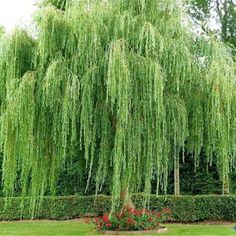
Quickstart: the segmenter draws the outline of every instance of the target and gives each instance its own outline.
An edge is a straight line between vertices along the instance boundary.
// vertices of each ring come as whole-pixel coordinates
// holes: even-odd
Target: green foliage
[[[1,38],[4,33],[5,32],[4,27],[0,26],[0,36]]]
[[[62,172],[69,169],[74,161],[83,160],[76,173],[85,175],[88,190],[91,182],[96,184],[95,192],[99,192],[107,181],[111,186],[112,200],[112,210],[119,205],[120,194],[124,186],[131,192],[143,192],[147,195],[144,203],[148,203],[149,194],[152,190],[152,180],[156,178],[156,193],[161,189],[165,193],[167,189],[168,169],[173,169],[173,161],[186,146],[186,150],[195,155],[195,167],[198,168],[200,151],[204,147],[207,155],[207,164],[211,165],[214,157],[223,186],[227,184],[229,171],[235,167],[236,134],[235,83],[235,66],[228,48],[218,41],[206,40],[197,38],[182,25],[186,15],[181,2],[172,0],[150,1],[133,0],[104,1],[81,1],[69,4],[63,11],[51,5],[42,6],[35,17],[39,31],[38,36],[34,41],[25,31],[17,30],[3,42],[0,52],[0,123],[1,127],[0,140],[3,156],[3,178],[4,192],[6,196],[14,195],[18,186],[23,196],[28,195],[32,197],[31,202],[33,209],[41,197],[46,194],[55,195],[58,181]]]
[[[236,6],[235,2],[231,1],[226,1],[227,3],[227,5],[223,6],[221,9],[222,14],[220,15],[222,24],[222,33],[224,41],[234,47],[236,46]],[[235,49],[234,52],[235,54]]]
[[[43,6],[46,5],[50,5],[54,6],[59,9],[61,10],[65,10],[67,2],[70,2],[67,0],[41,0],[40,4]]]
[[[162,223],[168,219],[170,218],[170,213],[171,213],[170,209],[166,208],[159,212],[155,211],[150,211],[146,209],[140,209],[126,208],[121,211],[117,212],[114,214],[110,216],[106,213],[101,217],[97,217],[94,222],[96,228],[99,232],[108,231],[135,231],[154,230],[160,228],[160,223]]]
[[[181,195],[197,195],[218,194],[222,194],[222,182],[217,171],[217,167],[215,162],[212,163],[212,166],[207,166],[207,158],[203,150],[200,154],[199,162],[199,166],[196,168],[194,164],[195,160],[192,154],[184,153],[184,158],[181,158],[182,154],[180,152],[180,183]],[[172,196],[174,188],[173,184],[174,182],[174,174],[171,170],[168,177],[168,183],[167,194]],[[230,193],[233,193],[235,188],[233,185],[233,179],[230,183],[231,189]],[[155,182],[153,185],[155,186]]]
[[[204,21],[205,19],[209,17],[211,8],[211,0],[192,0],[191,3],[190,7],[191,9],[191,15],[192,15],[198,20]]]
[[[192,0],[190,5],[191,15],[199,21],[203,27],[204,30],[219,34],[222,38],[222,40],[228,44],[233,47],[234,53],[235,53],[234,47],[236,46],[236,10],[236,5],[234,1],[230,0],[223,0],[225,1],[217,0]],[[212,26],[207,26],[208,22],[210,19],[214,19],[218,25],[218,30],[216,30],[218,32],[214,32],[215,30],[210,27]]]
[[[160,210],[166,207],[170,208],[172,212],[173,217],[173,221],[184,222],[191,222],[209,220],[209,221],[220,220],[234,221],[236,217],[235,210],[235,203],[236,199],[234,195],[223,196],[211,195],[201,195],[197,196],[181,196],[177,197],[173,196],[158,196],[160,197],[152,196],[150,199],[150,209]],[[142,204],[141,196],[134,196],[134,201],[137,207],[141,206]]]
[[[150,210],[154,210],[159,211],[167,207],[171,209],[173,217],[172,221],[183,222],[194,222],[207,220],[210,221],[219,220],[236,221],[236,197],[231,195],[225,196],[210,195],[194,196],[182,196],[178,197],[172,196],[162,196],[150,195]],[[48,219],[59,220],[72,219],[80,217],[101,215],[104,213],[109,212],[111,204],[111,197],[103,195],[82,197],[77,195],[78,196],[55,197],[44,197],[42,201],[42,206],[35,215],[35,219]],[[15,198],[11,198],[9,203],[6,208],[4,198],[0,198],[0,210],[1,208],[0,220],[10,220],[27,219],[31,218],[30,198],[25,199],[25,206],[22,210],[21,206],[22,198],[17,197]],[[134,195],[133,200],[137,208],[142,208],[144,195]]]
[[[111,197],[103,195],[93,196],[85,196],[74,195],[76,196],[56,197],[44,197],[41,201],[41,207],[37,211],[34,216],[35,219],[47,219],[62,220],[78,218],[78,217],[93,216],[104,212],[108,212],[110,208],[111,204]],[[31,198],[26,198],[22,199],[21,197],[15,197],[8,199],[8,204],[6,205],[6,199],[0,197],[0,210],[1,208],[0,220],[8,220],[29,219],[32,217]],[[22,208],[22,200],[24,200],[24,208]]]

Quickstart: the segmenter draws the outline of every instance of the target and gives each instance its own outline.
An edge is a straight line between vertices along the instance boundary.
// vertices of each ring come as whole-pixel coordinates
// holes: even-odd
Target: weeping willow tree
[[[223,193],[228,184],[228,173],[235,168],[236,136],[236,111],[235,66],[229,49],[221,43],[211,39],[198,38],[190,31],[186,29],[186,18],[183,2],[175,0],[120,0],[94,1],[65,1],[61,4],[57,1],[48,1],[40,7],[35,18],[38,29],[38,36],[34,39],[26,32],[18,29],[4,40],[0,50],[0,140],[3,157],[3,183],[6,196],[13,196],[17,188],[21,190],[22,196],[31,196],[33,206],[37,204],[39,198],[47,193],[54,194],[60,173],[70,165],[73,158],[83,159],[86,163],[87,188],[93,180],[96,184],[96,193],[99,193],[107,180],[111,181],[112,207],[113,211],[119,204],[121,197],[125,205],[132,205],[129,194],[143,191],[145,197],[144,204],[148,205],[148,197],[156,182],[156,194],[161,190],[166,192],[169,171],[175,169],[175,193],[179,195],[179,170],[180,154],[186,151],[193,153],[196,169],[199,163],[200,152],[203,148],[207,154],[208,165],[216,162],[223,184]]]

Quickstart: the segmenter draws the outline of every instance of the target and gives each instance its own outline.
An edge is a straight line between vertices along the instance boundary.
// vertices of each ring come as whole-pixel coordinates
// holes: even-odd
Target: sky
[[[27,26],[31,25],[32,21],[32,16],[36,8],[35,4],[37,0],[1,0],[0,11],[0,26],[4,26],[7,32],[9,32],[13,30],[16,26]],[[214,29],[219,27],[217,25],[214,18],[213,21],[209,22],[210,28]]]
[[[6,30],[7,31],[11,31],[16,26],[21,26],[30,25],[32,21],[31,22],[32,15],[35,9],[35,6],[36,0],[1,0],[0,11],[0,25],[4,26]]]

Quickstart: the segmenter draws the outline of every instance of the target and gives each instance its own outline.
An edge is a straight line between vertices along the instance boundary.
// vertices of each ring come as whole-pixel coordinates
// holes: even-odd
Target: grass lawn
[[[59,236],[70,236],[74,235],[83,236],[97,235],[92,226],[76,221],[20,221],[18,222],[4,222],[0,223],[0,235],[9,236],[37,236],[46,236],[50,235]],[[197,225],[179,224],[167,224],[168,230],[166,233],[156,235],[160,235],[183,236],[187,235],[190,236],[198,235],[209,236],[207,235],[217,236],[221,236],[225,235],[230,236],[236,236],[236,233],[233,228],[234,224],[224,225],[205,225],[201,224]]]

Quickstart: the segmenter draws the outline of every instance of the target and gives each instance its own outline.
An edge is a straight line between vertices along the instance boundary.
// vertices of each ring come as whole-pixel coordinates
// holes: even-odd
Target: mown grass
[[[48,236],[52,235],[57,236],[89,236],[98,235],[94,229],[92,225],[82,223],[78,221],[72,220],[74,221],[28,221],[8,222],[4,222],[0,223],[0,235],[7,236],[41,236]],[[185,224],[167,224],[165,225],[168,229],[167,233],[157,234],[155,235],[188,236],[193,236],[197,235],[208,236],[220,236],[224,235],[231,236],[236,236],[236,231],[233,230],[234,224],[224,225],[219,225]]]

